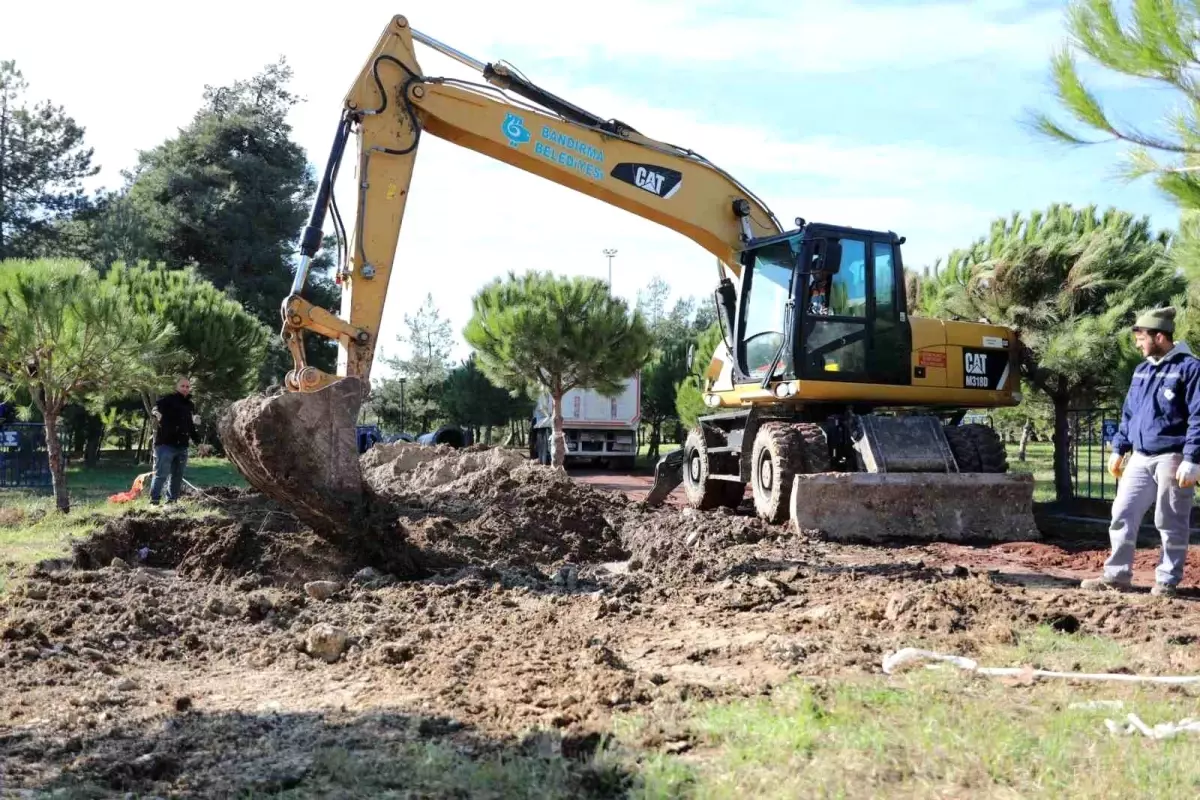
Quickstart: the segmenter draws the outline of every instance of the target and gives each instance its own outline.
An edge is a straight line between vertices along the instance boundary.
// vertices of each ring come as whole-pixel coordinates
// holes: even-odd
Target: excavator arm
[[[737,180],[694,152],[644,136],[621,122],[603,119],[541,89],[503,65],[483,64],[410,28],[404,16],[395,16],[386,28],[344,100],[344,107],[310,221],[302,238],[300,267],[283,306],[283,337],[294,359],[294,369],[285,379],[287,389],[308,392],[321,389],[344,377],[369,378],[412,176],[422,135],[430,134],[529,172],[680,232],[716,256],[735,276],[741,271],[736,253],[752,238],[777,234],[782,230],[771,211]],[[340,233],[340,214],[332,202],[332,185],[351,135],[358,139],[356,222],[348,243],[348,257],[335,275],[343,290],[340,318],[301,297],[309,265],[320,245],[327,210],[333,208]],[[413,50],[417,40],[478,70],[488,83],[482,84],[425,76]],[[306,364],[302,338],[309,332],[339,341],[338,375],[330,375]],[[519,95],[529,103],[512,99],[507,93]]]
[[[741,271],[737,252],[752,239],[779,234],[783,229],[769,209],[738,181],[693,151],[649,138],[622,122],[601,118],[537,86],[504,64],[483,64],[411,28],[399,14],[388,23],[348,91],[308,225],[302,234],[300,264],[282,308],[282,337],[294,361],[279,394],[239,400],[221,420],[221,437],[230,458],[254,487],[300,513],[315,527],[343,529],[363,494],[356,433],[359,409],[366,395],[414,168],[423,135],[434,135],[676,230],[713,254],[736,279]],[[340,257],[335,277],[342,290],[340,314],[334,314],[302,297],[309,270],[321,244],[326,218],[331,212]],[[414,42],[420,42],[482,73],[483,83],[425,76],[415,54]],[[352,136],[356,141],[356,205],[352,230],[347,232],[332,189]],[[315,334],[338,342],[337,374],[330,374],[306,362],[303,337]]]

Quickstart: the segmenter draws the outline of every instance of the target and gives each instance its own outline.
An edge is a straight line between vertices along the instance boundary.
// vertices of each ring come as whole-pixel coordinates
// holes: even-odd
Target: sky
[[[203,87],[248,78],[283,55],[295,72],[291,89],[305,99],[290,116],[295,136],[319,174],[323,168],[345,94],[392,14],[404,13],[412,27],[483,62],[508,61],[540,86],[604,118],[618,118],[652,137],[695,150],[731,173],[761,197],[787,227],[794,218],[894,231],[907,237],[905,264],[917,269],[987,233],[991,220],[1059,202],[1116,206],[1170,229],[1179,215],[1148,180],[1129,184],[1115,177],[1121,146],[1065,148],[1030,131],[1027,110],[1058,111],[1050,86],[1049,57],[1064,41],[1063,3],[1044,0],[823,0],[618,0],[530,5],[417,0],[404,4],[344,3],[303,8],[294,2],[212,0],[185,8],[162,2],[60,0],[54,3],[16,3],[5,9],[0,27],[0,58],[15,59],[30,85],[30,99],[51,98],[83,125],[101,171],[91,186],[116,188],[139,153],[178,133],[202,102]],[[618,250],[612,264],[613,291],[632,302],[655,275],[669,282],[673,299],[689,295],[709,303],[718,271],[714,257],[678,233],[460,146],[426,135],[421,141],[380,336],[381,355],[403,355],[404,314],[414,314],[429,293],[456,333],[455,358],[469,354],[459,334],[469,318],[471,294],[495,277],[530,268],[607,278],[606,247]],[[1169,95],[1089,67],[1091,86],[1126,119],[1159,119]],[[479,80],[469,69],[419,44],[417,54],[424,74]],[[336,192],[344,214],[354,208],[353,153],[348,150]],[[378,360],[375,378],[389,373]]]

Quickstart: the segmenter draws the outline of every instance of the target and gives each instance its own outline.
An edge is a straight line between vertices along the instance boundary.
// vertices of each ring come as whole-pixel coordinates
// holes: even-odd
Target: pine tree
[[[1196,74],[1197,53],[1200,46],[1200,4],[1193,2],[1165,2],[1161,0],[1132,0],[1128,22],[1122,22],[1114,0],[1071,0],[1066,11],[1067,43],[1052,57],[1052,76],[1058,101],[1078,125],[1092,134],[1075,132],[1043,111],[1030,112],[1035,128],[1052,139],[1077,146],[1119,141],[1129,146],[1127,162],[1121,171],[1128,177],[1154,176],[1158,186],[1184,208],[1200,208],[1200,145],[1200,87]],[[1165,90],[1179,103],[1180,109],[1165,115],[1166,130],[1155,132],[1115,121],[1098,96],[1080,77],[1077,59],[1078,52],[1109,71],[1144,82],[1158,94]],[[1163,164],[1153,155],[1155,151],[1177,161]]]
[[[643,366],[652,349],[652,338],[640,313],[629,309],[625,300],[612,296],[605,282],[594,279],[558,277],[548,273],[531,271],[520,277],[510,272],[506,280],[495,279],[473,297],[474,314],[463,332],[467,342],[477,351],[481,369],[496,385],[512,390],[528,389],[532,394],[548,393],[552,399],[553,435],[551,449],[553,464],[561,469],[565,459],[562,397],[573,388],[588,388],[613,397],[623,389],[625,379]]]
[[[1129,328],[1138,311],[1175,301],[1185,288],[1167,256],[1170,235],[1152,231],[1149,220],[1110,208],[1100,214],[1094,206],[1078,209],[1059,204],[1042,211],[996,219],[989,235],[965,249],[951,253],[943,269],[927,277],[922,288],[923,309],[932,316],[986,321],[1013,327],[1022,341],[1020,372],[1026,384],[1047,397],[1054,407],[1055,489],[1060,500],[1071,496],[1069,408],[1117,401],[1132,350]]]
[[[133,266],[115,264],[104,278],[105,283],[120,289],[126,294],[135,313],[154,316],[171,323],[174,332],[172,342],[185,356],[176,367],[194,380],[196,397],[217,402],[231,401],[255,390],[271,332],[237,303],[200,276],[194,268],[175,270],[160,265],[150,266],[144,262]],[[161,384],[144,388],[147,396],[170,390],[174,382],[168,371]]]
[[[280,323],[280,304],[290,291],[298,236],[306,220],[316,184],[304,150],[293,140],[287,114],[300,99],[285,88],[292,74],[283,58],[250,79],[225,87],[206,87],[203,105],[179,135],[140,155],[138,166],[127,175],[126,202],[112,202],[113,213],[125,216],[103,221],[118,243],[127,243],[138,260],[195,266],[200,275],[238,301],[263,324],[276,331]],[[337,309],[337,290],[323,270],[331,265],[327,259],[317,265],[304,296],[324,308]],[[144,236],[136,243],[124,235],[133,219]],[[320,352],[332,352],[328,344],[318,343]],[[329,369],[333,362],[313,364]]]
[[[45,101],[30,107],[23,98],[29,86],[14,61],[0,61],[0,261],[11,258],[25,258],[46,250],[55,239],[55,223],[86,207],[88,203],[81,181],[98,173],[99,167],[92,165],[93,150],[83,145],[84,130],[60,107]]]
[[[60,417],[68,403],[85,402],[93,412],[100,412],[109,402],[156,380],[156,367],[169,358],[174,330],[169,322],[135,311],[124,292],[101,281],[96,273],[79,262],[43,260],[33,261],[0,261],[0,369],[0,394],[7,397],[26,392],[43,418],[56,505],[64,514],[70,510],[59,430]]]

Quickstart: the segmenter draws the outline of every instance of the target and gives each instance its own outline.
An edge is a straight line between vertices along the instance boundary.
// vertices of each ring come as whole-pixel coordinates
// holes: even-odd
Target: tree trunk
[[[661,440],[661,421],[656,419],[652,423],[650,439],[647,455],[648,460],[655,462],[658,458]]]
[[[565,436],[563,432],[563,424],[564,420],[561,406],[563,394],[554,394],[552,398],[552,427],[551,454],[552,466],[557,469],[565,469],[565,461],[566,447]]]
[[[146,437],[149,417],[148,415],[144,417],[141,432],[139,437],[135,459],[135,463],[139,464],[141,463],[146,442]]]
[[[89,467],[94,467],[98,465],[100,454],[105,433],[105,427],[103,421],[98,415],[87,414],[85,425],[86,433],[84,451],[84,462]]]
[[[1033,432],[1033,425],[1032,421],[1027,419],[1024,424],[1022,431],[1018,453],[1018,462],[1025,462],[1027,455],[1027,447]]]
[[[1056,498],[1059,502],[1069,500],[1073,495],[1073,486],[1070,457],[1071,449],[1071,438],[1068,411],[1068,396],[1054,396],[1053,400],[1055,417],[1054,452],[1054,476]]]
[[[58,413],[45,412],[44,417],[45,433],[50,470],[57,509],[65,514],[70,512],[69,497],[65,481],[65,468],[61,444],[58,433]]]

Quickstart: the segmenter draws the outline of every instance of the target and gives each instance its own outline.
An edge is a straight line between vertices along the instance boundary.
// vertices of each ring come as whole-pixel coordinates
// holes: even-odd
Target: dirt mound
[[[300,525],[294,516],[269,509],[261,501],[240,508],[241,513],[229,516],[213,514],[197,517],[156,513],[136,510],[110,521],[86,539],[73,545],[73,563],[76,568],[92,570],[111,566],[116,558],[126,566],[168,569],[212,583],[239,583],[243,585],[297,585],[309,581],[335,577],[365,565]]]
[[[701,582],[721,577],[745,562],[759,543],[772,544],[780,541],[801,544],[806,541],[793,536],[789,530],[778,526],[771,526],[754,516],[737,513],[727,507],[705,512],[685,508],[680,510],[664,509],[628,515],[622,530],[622,537],[631,554],[631,567],[653,574],[661,583]]]
[[[455,450],[448,447],[426,447],[405,442],[375,446],[362,457],[364,480],[373,496],[389,501],[407,521],[410,541],[422,550],[428,563],[496,564],[520,566],[621,560],[627,555],[619,533],[625,516],[632,511],[628,500],[575,482],[563,472],[530,462],[523,454],[504,449]]]

